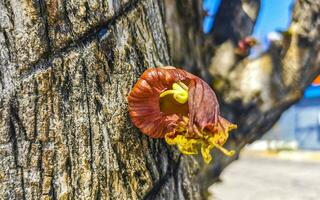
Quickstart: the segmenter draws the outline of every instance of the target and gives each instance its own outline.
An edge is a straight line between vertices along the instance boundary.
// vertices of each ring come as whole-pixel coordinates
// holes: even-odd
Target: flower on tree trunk
[[[232,156],[235,151],[229,151],[222,147],[227,140],[229,131],[236,128],[236,126],[220,116],[219,105],[215,94],[208,84],[198,77],[183,70],[172,67],[157,68],[147,69],[142,75],[128,96],[129,112],[132,122],[145,134],[154,138],[164,138],[169,145],[177,145],[178,149],[184,154],[191,155],[198,153],[199,148],[205,162],[209,163],[212,159],[210,152],[214,148],[218,149],[228,156]]]

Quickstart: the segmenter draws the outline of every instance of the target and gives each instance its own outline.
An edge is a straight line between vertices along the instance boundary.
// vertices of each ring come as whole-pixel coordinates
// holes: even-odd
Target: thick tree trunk
[[[158,66],[158,63],[180,65],[210,81],[222,83],[213,85],[223,101],[223,113],[233,122],[239,124],[239,131],[231,137],[229,144],[232,148],[239,150],[247,143],[256,139],[274,123],[284,109],[299,99],[301,92],[319,70],[319,3],[315,1],[299,1],[294,12],[294,20],[300,28],[292,37],[282,54],[266,53],[275,61],[282,61],[275,65],[262,65],[271,66],[273,73],[264,74],[258,85],[269,86],[279,82],[280,87],[273,94],[270,89],[260,91],[239,89],[234,77],[241,83],[249,83],[245,76],[257,71],[257,67],[250,66],[251,61],[235,58],[233,52],[236,41],[251,32],[258,12],[259,0],[224,0],[216,19],[215,31],[208,35],[204,35],[201,30],[202,12],[200,0],[185,1],[127,0],[115,0],[109,1],[87,0],[70,1],[64,0],[21,0],[1,0],[0,5],[0,199],[203,199],[207,188],[217,177],[226,165],[235,158],[227,159],[219,154],[214,154],[214,165],[204,165],[198,157],[183,156],[172,147],[167,146],[163,140],[149,138],[143,135],[131,124],[127,111],[127,95],[138,78],[146,68]],[[231,52],[231,61],[224,69],[219,59],[226,52]],[[232,18],[242,19],[233,23],[227,23]],[[224,35],[219,28],[227,30],[229,35]],[[303,59],[294,60],[298,54]],[[229,16],[227,10],[235,14]],[[299,49],[293,49],[298,44]]]
[[[148,0],[140,1],[88,1],[84,0],[74,1],[55,0],[45,1],[28,1],[5,0],[0,2],[0,179],[0,199],[190,199],[202,199],[198,184],[192,182],[192,177],[198,167],[191,159],[187,160],[161,140],[151,139],[141,134],[130,122],[127,111],[127,95],[139,76],[146,68],[155,66],[159,63],[170,64],[163,18],[163,6],[161,2]]]

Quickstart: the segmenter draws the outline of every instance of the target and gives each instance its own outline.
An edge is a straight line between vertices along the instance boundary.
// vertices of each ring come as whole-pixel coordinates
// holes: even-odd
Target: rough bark
[[[239,150],[247,143],[253,141],[262,135],[274,122],[286,108],[299,99],[303,90],[319,70],[319,3],[315,1],[298,1],[293,18],[299,28],[286,45],[271,49],[266,55],[278,64],[266,65],[272,73],[263,73],[264,79],[253,79],[267,88],[243,90],[239,89],[236,80],[248,84],[247,76],[262,69],[245,59],[238,58],[232,53],[238,39],[251,33],[259,7],[259,0],[226,1],[218,13],[214,32],[205,36],[201,30],[202,12],[200,0],[185,1],[125,0],[102,1],[88,0],[69,1],[65,0],[36,1],[32,0],[2,0],[0,4],[0,199],[203,199],[207,186],[215,180],[226,165],[236,158],[227,159],[214,151],[214,165],[205,165],[196,157],[184,156],[159,139],[151,139],[141,134],[130,122],[127,111],[127,95],[141,73],[147,68],[156,66],[160,63],[181,66],[201,76],[209,82],[214,81],[214,87],[223,101],[223,115],[239,125],[239,131],[231,136],[229,147]],[[231,61],[223,71],[217,70],[219,59],[225,52],[231,52]],[[221,26],[231,33],[226,37],[219,31]],[[228,9],[232,10],[233,16],[224,15]],[[281,85],[274,93],[270,86]],[[232,24],[234,18],[241,19]]]
[[[138,1],[88,1],[84,0],[74,1],[55,0],[45,1],[29,1],[4,0],[0,2],[0,164],[0,199],[201,199],[199,185],[192,182],[193,175],[198,168],[191,158],[185,159],[174,149],[166,145],[163,140],[151,139],[141,134],[130,122],[127,111],[127,95],[139,76],[146,68],[155,66],[159,63],[169,64],[170,60],[163,20],[163,6],[161,2],[148,0]]]
[[[168,35],[170,43],[171,54],[174,65],[182,65],[197,73],[211,83],[220,98],[223,116],[226,116],[229,120],[238,125],[238,130],[233,133],[228,143],[229,148],[236,149],[238,153],[246,144],[254,141],[262,136],[279,118],[284,111],[301,98],[304,90],[320,71],[320,2],[300,0],[296,2],[292,14],[291,35],[284,35],[282,41],[275,41],[267,52],[255,59],[249,59],[245,56],[236,55],[237,41],[251,34],[259,10],[260,0],[223,0],[215,17],[215,22],[212,32],[206,35],[202,33],[200,28],[201,18],[198,14],[201,7],[201,1],[194,0],[183,5],[177,1],[167,0],[166,5],[168,13],[166,13],[166,23],[168,27]],[[230,158],[223,156],[219,153],[214,152],[214,161],[212,165],[201,167],[199,179],[202,184],[204,190],[216,180],[224,168],[239,156]],[[186,46],[191,50],[188,54],[184,50],[178,51],[174,50]],[[191,12],[194,19],[200,19],[195,23],[190,23],[189,18]],[[200,56],[193,52],[201,52]],[[178,41],[184,41],[182,45]]]

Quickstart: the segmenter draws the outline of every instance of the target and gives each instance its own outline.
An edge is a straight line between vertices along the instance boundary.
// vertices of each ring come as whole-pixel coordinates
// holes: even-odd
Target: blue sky
[[[291,7],[294,1],[292,0],[262,0],[261,2],[261,6],[257,21],[254,30],[253,35],[258,38],[263,39],[269,32],[277,30],[285,30],[289,27],[291,19]]]
[[[254,36],[261,40],[264,40],[268,33],[277,30],[285,30],[288,28],[291,19],[290,14],[290,8],[294,1],[295,0],[261,0],[261,8],[257,20],[256,27],[255,25],[253,36]],[[203,9],[208,11],[209,16],[204,19],[203,29],[206,34],[215,27],[212,27],[214,21],[214,17],[219,7],[221,0],[203,0]]]
[[[291,21],[291,9],[294,3],[294,0],[261,0],[261,5],[260,9],[254,29],[252,35],[260,41],[260,45],[259,45],[252,49],[250,54],[250,58],[254,58],[263,52],[268,48],[269,43],[267,37],[270,32],[279,31],[283,31],[288,29]],[[222,0],[203,0],[203,9],[207,11],[208,15],[204,18],[203,25],[203,29],[204,33],[209,33],[215,27],[213,27],[215,15],[219,8],[219,6]]]
[[[209,33],[212,29],[213,24],[214,20],[214,16],[216,13],[220,4],[221,0],[203,0],[203,10],[207,11],[207,12],[209,16],[204,17],[203,28],[204,33]]]
[[[294,0],[261,0],[261,6],[260,10],[254,30],[252,35],[259,40],[262,46],[255,48],[250,56],[250,57],[254,57],[267,48],[268,44],[267,37],[268,33],[275,31],[283,31],[288,29],[290,24],[291,18],[291,9],[294,3]],[[209,16],[205,17],[203,24],[203,29],[204,33],[209,33],[213,28],[214,16],[216,13],[222,0],[203,0],[203,9],[207,11]],[[305,93],[305,98],[310,98],[320,96],[320,86],[310,86]]]

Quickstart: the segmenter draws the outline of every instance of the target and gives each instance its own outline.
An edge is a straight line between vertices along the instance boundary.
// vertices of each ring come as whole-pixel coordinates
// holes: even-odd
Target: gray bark
[[[159,64],[181,66],[211,82],[218,83],[213,85],[221,99],[223,115],[239,126],[239,131],[231,136],[229,147],[239,150],[247,143],[259,138],[276,120],[286,108],[299,99],[304,88],[319,71],[319,3],[315,1],[298,1],[292,18],[299,28],[286,45],[276,46],[264,55],[279,63],[268,65],[255,65],[269,67],[273,73],[263,74],[266,78],[258,81],[260,85],[265,85],[270,89],[241,91],[237,86],[237,81],[245,82],[249,74],[257,71],[255,67],[248,67],[252,61],[237,58],[232,54],[237,39],[251,33],[259,7],[259,0],[228,1],[221,9],[217,21],[227,21],[216,25],[216,30],[206,36],[201,31],[202,12],[200,0],[185,1],[125,0],[102,1],[94,0],[80,0],[76,1],[58,0],[43,1],[27,0],[1,0],[0,5],[0,199],[203,199],[208,185],[215,181],[224,167],[237,157],[229,159],[214,151],[214,165],[206,165],[197,157],[181,155],[174,147],[168,146],[160,139],[151,139],[143,135],[131,124],[127,111],[127,94],[145,69]],[[231,51],[231,61],[226,68],[228,73],[217,71],[220,55]],[[239,22],[227,23],[233,19],[224,15],[226,9],[230,9],[241,17]],[[220,27],[231,31],[227,37],[221,37]],[[271,86],[281,85],[274,93]],[[221,48],[229,45],[226,51]],[[225,23],[230,27],[222,27]],[[299,60],[290,59],[295,58],[304,58]]]

